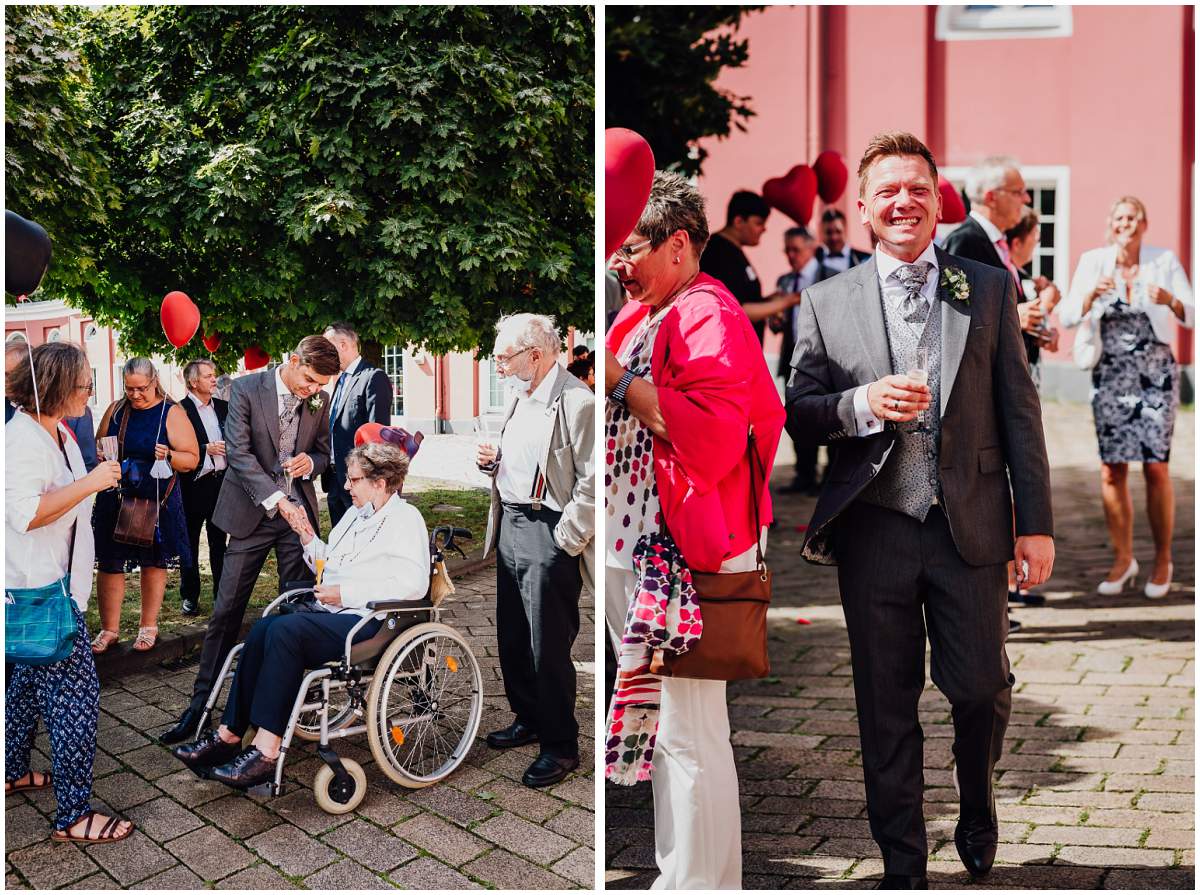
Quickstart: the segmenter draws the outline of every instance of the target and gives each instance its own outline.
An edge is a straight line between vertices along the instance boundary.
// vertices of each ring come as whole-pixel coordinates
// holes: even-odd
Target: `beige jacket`
[[[594,565],[595,445],[594,396],[587,386],[558,364],[548,375],[556,376],[550,395],[550,406],[554,412],[554,422],[540,467],[545,472],[547,492],[563,510],[553,533],[555,543],[569,555],[579,556],[585,586],[594,593]],[[493,468],[492,473],[491,501],[484,555],[490,554],[497,544],[501,502]],[[506,410],[505,426],[513,414],[516,404],[515,399]]]

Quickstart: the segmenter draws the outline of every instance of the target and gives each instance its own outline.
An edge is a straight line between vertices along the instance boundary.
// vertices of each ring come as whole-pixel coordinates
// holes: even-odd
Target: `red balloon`
[[[360,426],[356,431],[354,438],[354,443],[356,447],[366,443],[380,443],[385,440],[382,435],[382,431],[385,427],[381,423],[375,422],[369,422]]]
[[[266,366],[271,360],[270,355],[258,345],[254,345],[245,350],[244,356],[244,366],[247,371],[255,370]]]
[[[848,180],[848,169],[842,156],[835,151],[827,150],[819,154],[812,167],[818,181],[818,191],[821,198],[825,203],[833,203],[843,194]]]
[[[963,222],[967,215],[966,209],[961,196],[952,184],[943,176],[939,174],[939,189],[942,205],[940,221],[947,224],[957,224]]]
[[[762,196],[767,203],[790,217],[798,224],[806,226],[811,218],[814,203],[818,189],[817,176],[809,166],[802,164],[793,167],[785,176],[767,180],[762,186]]]
[[[611,256],[634,229],[647,202],[653,180],[655,165],[653,153],[648,143],[639,134],[624,128],[608,128],[605,133],[605,258]]]
[[[200,320],[200,310],[184,292],[172,291],[164,297],[160,310],[161,325],[168,340],[175,348],[181,348],[191,340],[199,328]]]
[[[222,341],[222,337],[218,334],[206,334],[202,339],[204,345],[211,353],[215,353],[218,349]]]

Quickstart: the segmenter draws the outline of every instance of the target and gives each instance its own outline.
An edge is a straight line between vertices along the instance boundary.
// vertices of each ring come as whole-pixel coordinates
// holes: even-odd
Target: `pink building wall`
[[[749,38],[750,60],[744,69],[724,72],[717,86],[753,99],[748,131],[703,144],[710,154],[699,184],[709,201],[710,227],[722,227],[727,199],[737,189],[761,190],[762,183],[799,163],[810,163],[823,148],[843,153],[852,179],[838,205],[848,215],[851,244],[866,250],[870,245],[855,208],[857,161],[870,137],[881,130],[907,129],[928,142],[941,167],[967,166],[995,152],[1015,156],[1023,166],[1063,166],[1070,169],[1069,269],[1055,274],[1064,286],[1081,253],[1102,243],[1108,206],[1120,194],[1136,194],[1147,204],[1151,223],[1145,241],[1172,249],[1192,274],[1192,171],[1194,160],[1194,33],[1191,6],[1073,6],[1072,37],[941,41],[935,38],[936,7],[772,7],[745,17],[739,36]],[[767,287],[785,270],[781,235],[792,221],[775,211],[760,246],[746,251]],[[1181,329],[1175,349],[1182,362],[1191,363],[1191,334]],[[818,199],[814,219],[824,209]]]

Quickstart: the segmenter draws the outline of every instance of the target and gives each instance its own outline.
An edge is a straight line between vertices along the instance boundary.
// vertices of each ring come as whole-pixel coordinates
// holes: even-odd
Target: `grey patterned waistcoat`
[[[918,421],[901,424],[896,442],[884,466],[863,491],[859,499],[868,503],[899,511],[923,522],[936,498],[940,501],[941,488],[938,473],[938,448],[940,441],[941,323],[942,303],[935,292],[923,330],[903,319],[900,301],[892,304],[881,298],[893,373],[905,373],[910,369],[917,348],[927,348],[929,352],[929,384],[931,391],[931,403],[923,426],[929,431],[917,432]],[[936,268],[930,275],[937,276]]]

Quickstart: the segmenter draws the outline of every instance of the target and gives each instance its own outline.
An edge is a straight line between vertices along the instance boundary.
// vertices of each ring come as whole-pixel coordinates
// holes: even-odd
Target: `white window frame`
[[[393,345],[384,345],[381,356],[382,369],[388,376],[393,388],[393,395],[390,413],[393,419],[405,416],[404,395],[404,384],[406,379],[405,357],[407,352],[405,346],[398,344]],[[400,381],[400,386],[397,390],[396,383],[392,378],[392,374],[388,370],[389,359],[394,363],[399,363]],[[395,410],[399,402],[399,411]]]
[[[1070,222],[1070,166],[1042,165],[1020,166],[1021,174],[1027,186],[1034,188],[1053,188],[1055,192],[1055,244],[1053,251],[1055,274],[1054,280],[1064,297],[1069,292],[1070,256],[1069,244]],[[971,167],[967,166],[939,168],[939,173],[952,183],[957,191],[962,189]],[[939,236],[947,235],[955,228],[939,225]]]
[[[507,394],[503,386],[500,386],[500,403],[493,405],[491,397],[491,378],[496,375],[496,367],[494,355],[485,358],[481,357],[478,364],[480,397],[480,415],[498,414],[503,413],[506,408]]]
[[[19,330],[15,330],[9,332],[5,339],[6,343],[22,342],[28,344],[28,340],[24,332]]]
[[[972,9],[964,5],[943,5],[938,7],[935,22],[935,38],[942,41],[967,40],[1065,38],[1073,35],[1073,18],[1071,5],[1005,5],[987,9]]]

